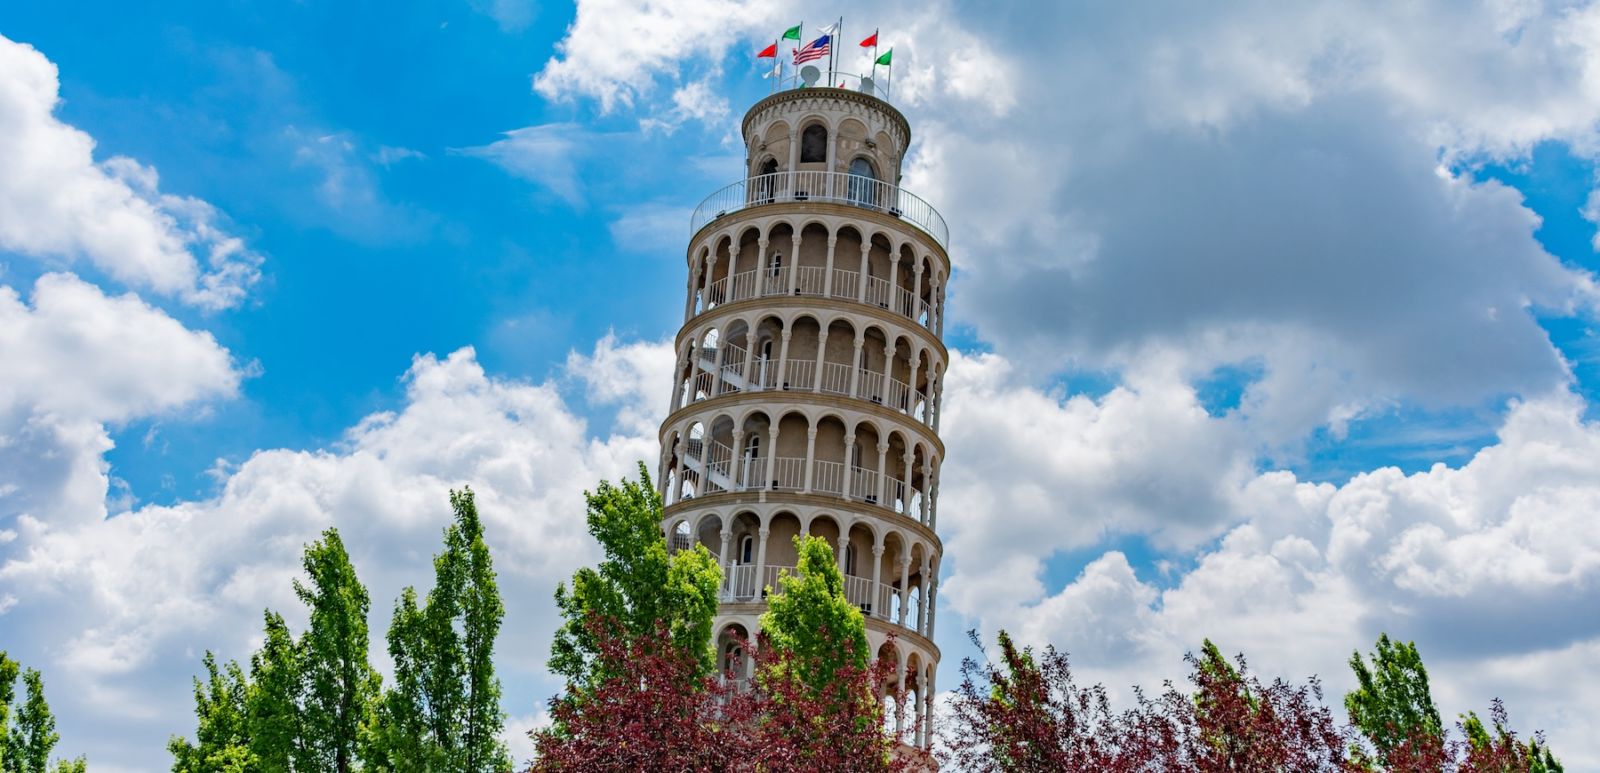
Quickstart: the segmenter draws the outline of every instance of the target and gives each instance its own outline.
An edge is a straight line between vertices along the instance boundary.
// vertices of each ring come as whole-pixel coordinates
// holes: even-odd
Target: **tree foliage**
[[[956,692],[945,739],[948,759],[959,769],[981,771],[1302,771],[1344,771],[1344,735],[1322,701],[1315,679],[1302,687],[1278,681],[1267,684],[1250,675],[1243,658],[1230,663],[1209,640],[1199,655],[1188,655],[1190,692],[1170,685],[1154,699],[1136,690],[1136,706],[1123,712],[1113,712],[1104,686],[1078,687],[1066,654],[1049,647],[1041,652],[1019,647],[1002,632],[999,662],[967,658],[962,665],[963,682]]]
[[[505,719],[500,706],[500,682],[494,677],[493,648],[505,610],[495,583],[495,573],[471,489],[450,493],[455,520],[444,532],[444,550],[434,558],[435,586],[420,607],[414,588],[406,588],[396,606],[388,636],[389,650],[395,662],[395,685],[378,701],[368,735],[367,762],[376,770],[504,771],[511,768],[509,756],[499,737]]]
[[[912,754],[891,755],[891,740],[873,713],[857,702],[839,702],[819,695],[794,678],[758,679],[753,687],[723,675],[705,675],[695,654],[673,644],[664,624],[651,636],[629,637],[624,626],[597,617],[586,623],[601,675],[585,701],[552,700],[553,727],[533,732],[536,750],[531,772],[544,773],[630,770],[712,771],[797,773],[821,770],[875,772],[912,770],[921,759]],[[886,668],[861,668],[845,658],[834,660],[833,681],[848,686],[841,694],[880,694],[888,674]],[[754,650],[757,674],[793,673],[792,652],[764,644]],[[840,651],[851,645],[838,641]]]
[[[81,773],[87,765],[82,757],[72,760],[58,760],[53,768],[49,763],[50,755],[61,738],[55,729],[55,718],[46,701],[42,673],[34,669],[23,669],[19,663],[10,659],[5,651],[0,651],[0,773]],[[20,671],[24,692],[22,703],[16,703],[16,684]]]
[[[843,657],[848,666],[865,669],[870,655],[862,613],[845,597],[842,577],[833,551],[823,538],[802,535],[794,537],[798,557],[796,574],[785,574],[780,577],[781,592],[769,596],[769,610],[761,616],[761,627],[769,645],[792,655],[791,664],[796,670],[794,676],[819,694],[833,684],[833,664]]]
[[[566,678],[569,698],[579,699],[610,676],[611,662],[602,656],[589,621],[599,619],[621,627],[625,641],[657,634],[658,624],[665,626],[664,636],[676,647],[691,655],[698,674],[710,673],[713,666],[711,625],[716,609],[722,572],[703,545],[669,555],[661,528],[662,504],[643,464],[639,465],[639,479],[614,486],[603,480],[593,493],[586,492],[588,530],[599,544],[604,557],[596,567],[578,569],[569,585],[558,585],[556,602],[564,621],[554,637],[549,665],[552,671]]]
[[[1345,706],[1351,722],[1371,746],[1371,751],[1358,745],[1353,750],[1353,755],[1363,766],[1370,767],[1380,760],[1391,766],[1419,753],[1423,755],[1444,743],[1444,727],[1431,695],[1427,673],[1414,642],[1398,643],[1381,634],[1368,663],[1359,652],[1353,652],[1349,663],[1357,679],[1357,687],[1345,696]]]

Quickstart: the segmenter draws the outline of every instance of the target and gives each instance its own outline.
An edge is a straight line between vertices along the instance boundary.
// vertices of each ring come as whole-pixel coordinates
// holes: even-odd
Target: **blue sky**
[[[1600,11],[1586,4],[1244,4],[1107,9],[1091,4],[1040,4],[997,15],[956,4],[852,7],[846,32],[879,27],[896,52],[896,102],[915,127],[904,184],[938,206],[953,230],[952,366],[940,524],[947,547],[940,598],[941,684],[954,684],[968,626],[1057,643],[1108,685],[1155,684],[1206,634],[1276,674],[1320,674],[1337,690],[1347,653],[1386,630],[1422,644],[1448,713],[1506,698],[1517,721],[1545,728],[1571,760],[1600,766],[1600,747],[1581,730],[1599,692],[1600,529],[1600,344],[1594,222],[1600,96],[1585,74],[1600,61]],[[202,649],[246,657],[263,605],[288,609],[297,548],[330,524],[353,536],[380,632],[399,586],[422,582],[455,484],[480,489],[511,603],[501,665],[514,727],[527,727],[555,685],[542,671],[554,583],[594,556],[581,531],[580,489],[652,458],[682,298],[689,211],[742,168],[736,121],[767,90],[748,55],[778,29],[837,9],[700,0],[671,3],[493,1],[397,7],[375,4],[10,4],[0,12],[0,162],[48,170],[0,181],[0,352],[0,375],[0,647],[45,670],[62,716],[63,748],[106,770],[159,770],[168,733],[189,731],[187,683]]]

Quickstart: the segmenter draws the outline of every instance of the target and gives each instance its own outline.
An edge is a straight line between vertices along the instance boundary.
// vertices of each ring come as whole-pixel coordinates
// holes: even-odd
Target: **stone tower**
[[[942,546],[936,531],[939,470],[945,452],[938,431],[947,350],[941,340],[946,280],[950,273],[945,222],[929,204],[897,185],[911,130],[902,113],[872,92],[870,81],[855,88],[796,88],[777,91],[748,109],[740,129],[748,150],[744,178],[710,195],[692,215],[684,321],[678,336],[670,413],[660,429],[664,530],[673,551],[703,543],[724,569],[725,585],[714,629],[720,657],[738,674],[748,671],[733,635],[755,636],[768,589],[776,592],[780,572],[794,570],[796,534],[821,535],[835,548],[848,597],[864,614],[874,655],[893,663],[908,700],[889,709],[910,744],[927,746],[939,649],[933,643],[934,613]]]

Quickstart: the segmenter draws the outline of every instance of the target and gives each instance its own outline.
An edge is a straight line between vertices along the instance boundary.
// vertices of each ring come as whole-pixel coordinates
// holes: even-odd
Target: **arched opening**
[[[865,157],[857,157],[851,163],[848,171],[849,175],[847,192],[848,200],[861,206],[875,207],[877,198],[877,175],[875,167],[871,160]]]
[[[756,203],[771,203],[775,200],[778,165],[777,160],[769,157],[759,168],[758,176],[755,181],[754,191]]]
[[[826,127],[819,123],[815,123],[806,127],[802,133],[800,153],[800,163],[826,163],[827,157],[828,133]]]

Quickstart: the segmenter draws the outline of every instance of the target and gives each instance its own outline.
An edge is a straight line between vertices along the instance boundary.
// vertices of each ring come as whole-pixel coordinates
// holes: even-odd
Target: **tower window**
[[[800,157],[800,163],[826,163],[828,137],[827,130],[822,124],[812,124],[803,131],[801,140]]]
[[[782,257],[780,253],[774,253],[771,258],[770,265],[770,273],[774,278],[780,274],[782,266]]]
[[[853,544],[847,544],[845,550],[845,563],[844,574],[850,576],[856,576],[856,551]]]
[[[739,558],[740,563],[744,565],[749,565],[753,561],[754,540],[753,536],[747,534],[741,538]]]

